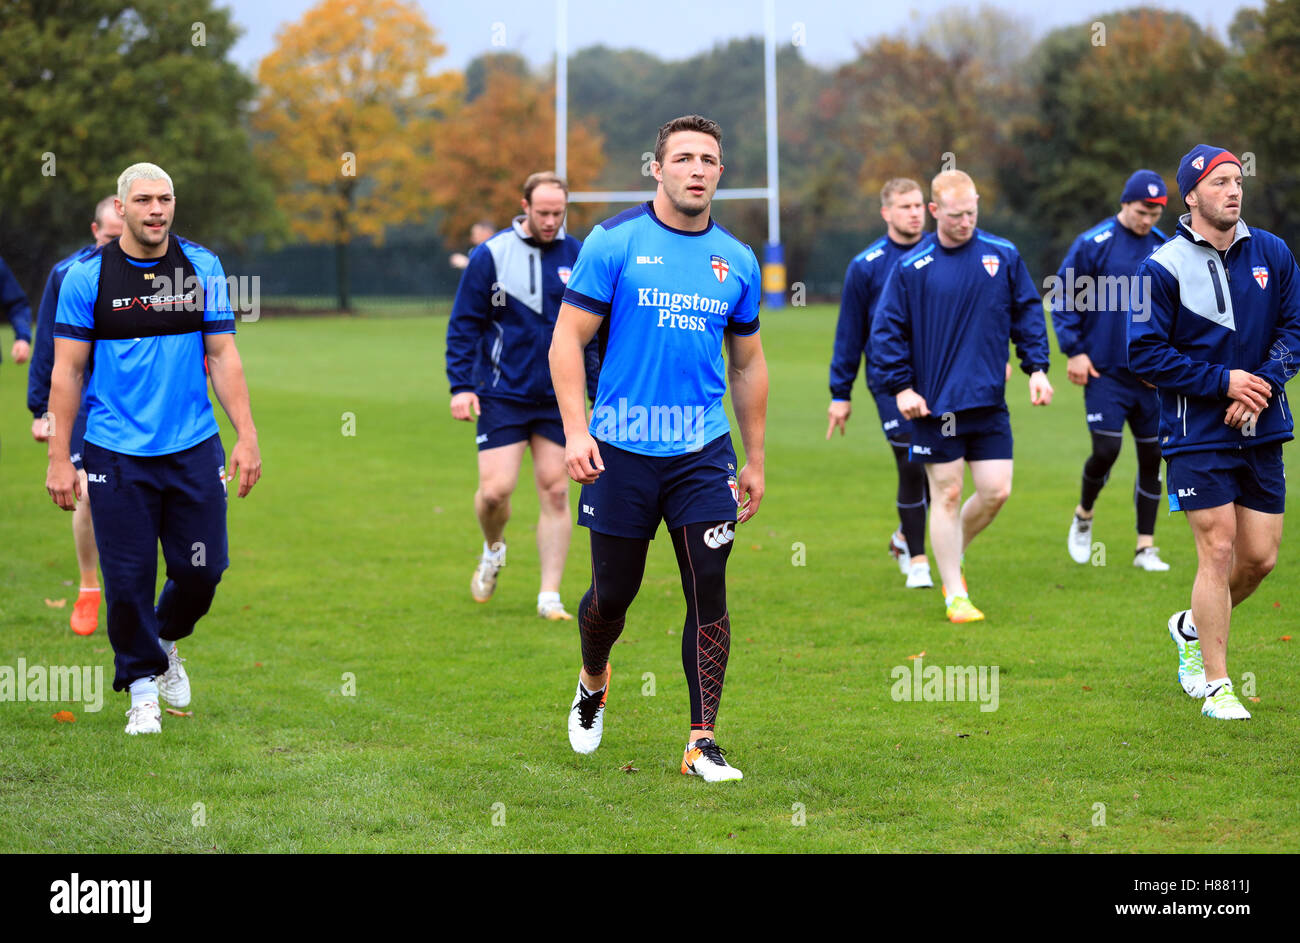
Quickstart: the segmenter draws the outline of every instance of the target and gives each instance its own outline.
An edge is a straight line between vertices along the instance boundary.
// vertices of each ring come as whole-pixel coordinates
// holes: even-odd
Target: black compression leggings
[[[1134,496],[1138,534],[1153,535],[1161,491],[1160,468],[1161,454],[1157,440],[1135,440],[1138,464],[1138,473]],[[1121,451],[1122,437],[1092,432],[1093,451],[1084,465],[1080,503],[1084,510],[1091,510]]]
[[[925,554],[925,543],[926,517],[929,493],[924,463],[909,461],[909,446],[892,445],[898,472],[898,485],[896,501],[902,534],[907,543],[909,556],[920,556]]]
[[[691,728],[712,731],[716,721],[730,648],[730,624],[726,604],[725,569],[734,537],[735,523],[726,522],[688,524],[670,532],[678,562],[687,609],[682,638],[682,661],[690,695]],[[603,676],[612,647],[623,630],[626,613],[642,582],[649,540],[607,536],[591,531],[592,584],[580,602],[578,617],[584,667],[590,675]]]

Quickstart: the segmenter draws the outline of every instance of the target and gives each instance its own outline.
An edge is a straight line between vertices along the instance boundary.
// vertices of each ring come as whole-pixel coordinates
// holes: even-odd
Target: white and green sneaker
[[[1192,697],[1206,697],[1206,681],[1201,650],[1198,638],[1185,634],[1184,629],[1192,625],[1189,610],[1183,610],[1172,615],[1168,621],[1169,632],[1177,648],[1179,657],[1178,680],[1185,693]]]
[[[1251,716],[1234,693],[1232,683],[1229,679],[1224,679],[1208,689],[1202,708],[1202,715],[1210,718],[1226,720],[1250,720]]]

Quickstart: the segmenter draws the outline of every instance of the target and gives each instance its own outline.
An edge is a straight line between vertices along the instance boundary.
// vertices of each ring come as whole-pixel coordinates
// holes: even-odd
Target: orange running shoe
[[[98,625],[98,611],[102,593],[100,589],[88,589],[82,588],[80,592],[70,619],[70,625],[74,633],[83,636],[88,636],[94,633]]]

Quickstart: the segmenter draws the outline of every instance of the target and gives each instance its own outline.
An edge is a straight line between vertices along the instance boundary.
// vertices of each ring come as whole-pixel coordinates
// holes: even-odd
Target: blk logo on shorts
[[[1177,495],[1179,498],[1183,498],[1191,496],[1196,496],[1196,488],[1189,488],[1185,489],[1181,488],[1177,490]]]
[[[1086,421],[1089,423],[1101,422],[1103,418],[1103,414],[1099,412],[1097,413],[1088,413]]]
[[[919,455],[931,455],[932,453],[930,447],[926,446],[915,445],[911,447],[913,453]]]
[[[107,478],[106,474],[96,474],[88,473],[87,477],[89,483],[107,483]]]
[[[734,540],[734,531],[731,523],[727,522],[704,531],[703,539],[706,545],[713,549],[718,549]]]

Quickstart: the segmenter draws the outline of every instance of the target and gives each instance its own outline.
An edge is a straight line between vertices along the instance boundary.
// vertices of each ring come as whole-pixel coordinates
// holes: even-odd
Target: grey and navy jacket
[[[875,308],[894,264],[905,254],[920,247],[920,243],[902,245],[884,236],[872,243],[850,261],[846,271],[829,375],[829,387],[833,399],[850,401],[852,389],[864,358],[870,360],[870,327]],[[870,370],[867,371],[868,387],[873,394],[878,392],[870,386]]]
[[[895,265],[872,320],[869,377],[872,388],[894,395],[910,387],[923,397],[931,414],[1004,404],[1008,339],[1014,341],[1025,374],[1048,370],[1050,354],[1041,299],[1017,248],[1010,242],[976,228],[971,238],[958,248],[946,249],[934,238],[928,238]]]
[[[1161,406],[1160,441],[1163,454],[1252,447],[1293,438],[1293,422],[1284,387],[1300,365],[1300,272],[1291,251],[1279,237],[1238,221],[1232,245],[1222,253],[1189,228],[1189,214],[1181,218],[1175,235],[1139,266],[1137,275],[1147,290],[1131,299],[1128,332],[1129,367],[1137,376],[1158,386]],[[1268,380],[1273,396],[1255,422],[1236,430],[1225,424],[1229,372],[1240,368]]]
[[[1069,249],[1057,273],[1058,289],[1048,295],[1052,298],[1052,321],[1060,348],[1068,358],[1086,352],[1098,372],[1128,378],[1127,325],[1131,280],[1141,262],[1169,238],[1155,227],[1145,236],[1137,236],[1113,216],[1078,236]]]
[[[472,251],[453,304],[446,337],[446,369],[452,395],[472,390],[481,397],[505,399],[525,403],[554,403],[555,397],[549,369],[549,349],[565,286],[582,243],[561,229],[552,243],[542,244],[524,234],[520,215],[509,228],[499,231]],[[586,351],[588,394],[594,398],[598,373],[597,344],[594,338]]]
[[[31,342],[31,309],[27,298],[12,272],[2,258],[0,258],[0,310],[12,325],[16,340]]]

